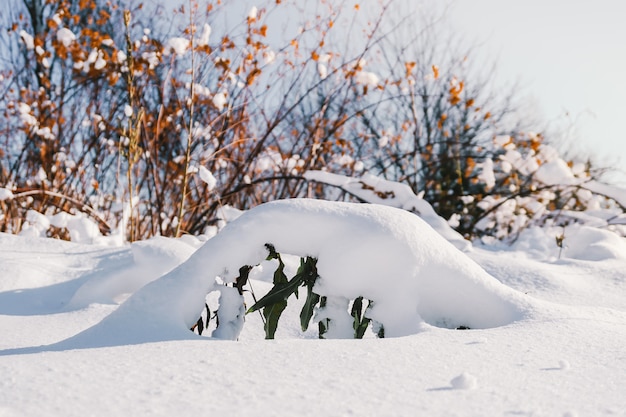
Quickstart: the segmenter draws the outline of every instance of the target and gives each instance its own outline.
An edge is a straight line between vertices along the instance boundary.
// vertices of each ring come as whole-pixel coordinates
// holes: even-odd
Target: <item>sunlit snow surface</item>
[[[395,209],[302,201],[266,205],[246,213],[197,250],[201,242],[192,238],[178,240],[161,238],[114,248],[0,234],[0,416],[169,415],[237,415],[241,416],[396,415],[500,415],[547,416],[624,415],[626,374],[626,260],[624,242],[613,235],[583,228],[567,230],[561,258],[553,236],[541,230],[527,230],[513,247],[475,246],[464,255],[412,214]],[[377,298],[377,319],[387,323],[394,338],[354,340],[318,340],[315,333],[300,332],[297,302],[291,302],[280,323],[276,341],[265,341],[259,315],[249,315],[236,342],[197,337],[186,330],[202,309],[206,292],[214,287],[214,273],[231,280],[240,265],[259,263],[266,255],[264,243],[273,243],[279,251],[319,257],[320,292]],[[257,297],[269,289],[274,265],[266,261],[251,274]],[[448,330],[460,324],[484,329]],[[286,259],[291,272],[296,260]]]

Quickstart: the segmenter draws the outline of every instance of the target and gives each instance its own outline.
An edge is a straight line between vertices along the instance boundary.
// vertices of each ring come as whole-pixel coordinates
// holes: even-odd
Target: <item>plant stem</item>
[[[181,199],[181,203],[179,208],[178,221],[176,229],[176,237],[180,237],[181,233],[184,214],[184,209],[188,185],[188,172],[190,164],[191,154],[191,149],[193,138],[194,103],[195,97],[195,89],[194,85],[195,81],[195,63],[194,38],[195,30],[193,20],[194,13],[193,4],[193,0],[189,0],[190,14],[189,22],[190,26],[190,38],[191,60],[191,77],[190,90],[189,113],[189,122],[185,163],[183,177],[183,186]]]
[[[129,239],[132,243],[135,239],[135,232],[134,219],[132,175],[132,170],[134,163],[134,148],[133,143],[136,139],[136,132],[133,131],[134,127],[132,121],[132,115],[128,117],[128,125],[126,134],[129,141],[127,155],[128,162],[127,173],[127,183],[129,195]],[[134,115],[135,100],[133,72],[134,70],[134,64],[132,52],[132,42],[130,36],[130,23],[131,15],[130,10],[124,10],[124,19],[127,56],[127,64],[128,68],[126,76],[129,105],[133,110]]]

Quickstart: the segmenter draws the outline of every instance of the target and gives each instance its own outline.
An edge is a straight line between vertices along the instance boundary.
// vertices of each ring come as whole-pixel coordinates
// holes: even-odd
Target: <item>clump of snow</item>
[[[450,383],[453,389],[465,390],[469,390],[477,388],[477,378],[474,376],[466,372],[464,372],[451,380]]]
[[[328,70],[326,65],[318,62],[317,66],[318,74],[321,79],[325,79],[326,78],[328,74]]]
[[[28,210],[26,216],[26,223],[22,227],[20,235],[26,237],[45,237],[47,231],[50,227],[50,221],[47,216],[34,210]]]
[[[274,62],[276,58],[276,53],[270,49],[268,49],[263,51],[263,60],[265,64],[270,64]]]
[[[493,159],[488,158],[483,162],[476,165],[481,169],[480,175],[479,173],[478,179],[484,182],[488,189],[494,188],[496,181],[495,175],[493,169],[494,165],[493,164]]]
[[[34,40],[33,36],[28,33],[25,30],[21,30],[19,33],[20,36],[25,45],[28,50],[33,50],[34,48]]]
[[[542,164],[534,174],[535,178],[546,185],[556,186],[557,185],[574,185],[577,181],[572,172],[572,171],[565,161],[559,158]]]
[[[70,234],[71,241],[78,243],[95,243],[102,235],[97,224],[88,218],[82,215],[74,215],[64,212],[60,212],[50,218],[50,224],[56,227],[63,228],[67,228]]]
[[[206,22],[203,26],[202,32],[200,37],[197,41],[198,46],[206,46],[209,44],[209,40],[211,33],[211,26],[207,23]]]
[[[325,79],[328,75],[328,69],[327,65],[331,58],[331,54],[330,54],[325,53],[320,55],[317,59],[317,68],[318,74],[321,79]]]
[[[222,92],[215,94],[212,100],[213,105],[221,112],[224,108],[227,100],[226,99],[226,94]]]
[[[116,54],[117,63],[122,64],[126,62],[127,58],[127,56],[125,52],[121,50],[118,50]]]
[[[58,30],[56,35],[57,39],[58,42],[62,43],[65,47],[69,47],[76,39],[76,35],[69,29],[64,27]]]
[[[252,6],[248,13],[248,18],[250,21],[254,21],[257,19],[258,11],[257,7],[256,6]]]
[[[20,102],[17,107],[20,119],[25,125],[32,126],[37,126],[38,122],[36,118],[32,115],[31,111],[31,107],[26,103]]]
[[[201,179],[207,186],[209,191],[211,191],[216,188],[215,187],[217,183],[217,181],[213,174],[205,167],[201,165],[200,167],[199,165],[199,174]]]
[[[9,200],[13,198],[14,196],[12,192],[8,189],[4,188],[0,188],[0,201]]]
[[[182,55],[186,52],[190,45],[189,39],[180,37],[175,37],[168,39],[163,50],[163,55],[168,56],[171,54]]]
[[[369,86],[377,86],[379,82],[379,78],[376,74],[372,72],[362,71],[357,71],[355,75],[355,82],[362,85]]]

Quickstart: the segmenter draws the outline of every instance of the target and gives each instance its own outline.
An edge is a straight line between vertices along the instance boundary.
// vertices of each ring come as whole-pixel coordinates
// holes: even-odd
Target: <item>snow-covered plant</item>
[[[321,296],[314,291],[314,287],[319,277],[317,269],[317,259],[312,257],[300,258],[300,264],[294,276],[289,279],[285,272],[285,265],[280,255],[271,244],[265,244],[268,251],[267,260],[276,260],[278,264],[273,275],[273,287],[266,294],[246,310],[247,315],[261,310],[266,339],[274,339],[278,326],[279,319],[286,308],[291,296],[299,297],[299,289],[306,288],[306,296],[300,314],[300,325],[303,332],[307,331],[312,321],[317,321],[319,338],[324,338],[326,334],[333,325],[335,317],[344,315],[342,300],[334,300],[338,297]],[[364,297],[358,297],[351,302],[350,314],[353,322],[354,338],[362,339],[371,321],[366,314],[372,303],[368,300],[368,305],[363,309]],[[205,304],[205,310],[191,330],[196,331],[200,334],[209,327],[211,318],[219,318],[219,309],[212,314],[209,304]],[[244,266],[239,269],[239,276],[234,280],[233,287],[242,295],[247,288],[251,266]],[[377,323],[377,333],[378,337],[384,337],[384,327]],[[219,328],[219,322],[215,325]]]

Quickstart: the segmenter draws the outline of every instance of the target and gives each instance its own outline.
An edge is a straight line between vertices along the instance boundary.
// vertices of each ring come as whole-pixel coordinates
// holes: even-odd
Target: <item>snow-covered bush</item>
[[[464,237],[514,238],[520,230],[535,224],[562,225],[570,221],[581,222],[580,210],[600,219],[601,226],[621,231],[623,204],[613,191],[598,184],[591,166],[567,163],[537,135],[521,134],[507,97],[495,100],[486,80],[471,75],[465,54],[457,54],[428,30],[415,34],[415,23],[393,25],[393,5],[379,6],[371,19],[357,8],[324,3],[327,13],[307,13],[289,2],[261,2],[254,13],[231,14],[228,6],[212,2],[201,8],[194,2],[173,12],[155,4],[124,11],[102,0],[50,2],[34,10],[21,1],[23,14],[2,37],[12,48],[0,65],[0,84],[7,93],[0,103],[0,188],[0,231],[16,233],[31,225],[27,214],[32,211],[49,218],[62,211],[95,222],[102,235],[120,232],[131,241],[152,236],[212,233],[221,222],[220,211],[225,205],[244,210],[269,200],[298,197],[344,199],[346,195],[312,180],[309,174],[320,171],[354,177],[369,187],[371,177],[389,181],[374,201],[401,207],[391,195],[406,185],[411,195],[429,203],[429,210],[404,206],[441,224],[441,215]],[[347,20],[353,19],[361,41],[345,46]],[[51,225],[44,234],[67,239],[72,237],[66,227]],[[280,34],[274,33],[283,23],[274,17],[287,14],[294,17]],[[158,25],[163,18],[173,24]],[[395,57],[381,62],[380,56]]]
[[[588,164],[565,161],[556,149],[544,143],[540,135],[528,134],[521,138],[502,136],[494,138],[495,154],[474,165],[472,172],[473,192],[465,196],[463,209],[454,220],[458,228],[473,236],[489,236],[503,240],[513,241],[523,229],[534,226],[561,227],[576,223],[609,229],[623,236],[626,231],[622,225],[626,203],[626,191],[598,182]]]
[[[374,24],[364,43],[345,53],[341,40],[347,35],[341,24],[345,18],[331,3],[323,6],[328,12],[310,15],[289,2],[260,2],[253,19],[249,13],[231,13],[237,6],[193,2],[175,10],[153,3],[137,4],[129,11],[102,0],[77,1],[48,2],[43,7],[28,7],[29,2],[16,1],[16,21],[7,22],[8,32],[1,37],[11,46],[0,66],[0,85],[6,94],[0,105],[0,186],[12,192],[16,198],[5,200],[0,225],[2,231],[19,232],[29,209],[48,216],[60,211],[71,211],[66,203],[70,199],[84,205],[78,211],[94,213],[104,233],[122,229],[130,240],[157,235],[201,234],[216,221],[219,207],[228,204],[244,210],[266,200],[304,195],[303,181],[296,176],[308,168],[327,166],[344,169],[352,164],[351,145],[340,137],[349,115],[370,104],[353,100],[365,90],[376,91],[383,82],[366,61],[373,52]],[[273,16],[286,14],[294,17],[287,27]],[[61,204],[45,195],[48,190],[62,196]],[[355,15],[358,11],[348,7],[346,14]],[[304,106],[325,96],[324,102]],[[323,65],[326,77],[317,75]]]

